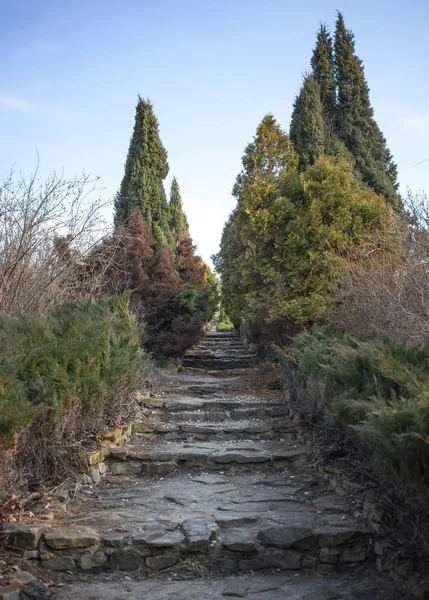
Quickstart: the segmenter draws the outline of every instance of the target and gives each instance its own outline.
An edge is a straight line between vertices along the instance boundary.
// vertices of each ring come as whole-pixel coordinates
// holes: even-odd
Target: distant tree
[[[325,136],[319,85],[314,75],[311,74],[305,77],[303,85],[299,94],[295,100],[290,129],[290,138],[299,157],[299,161],[300,169],[304,169],[308,166],[313,164],[325,151]]]
[[[178,183],[176,178],[174,177],[172,181],[171,187],[169,207],[169,224],[172,236],[176,244],[182,240],[190,237],[189,230],[189,225],[184,211]]]
[[[311,65],[314,76],[319,85],[320,97],[322,103],[324,115],[324,119],[327,125],[332,124],[334,118],[336,107],[336,93],[335,70],[333,47],[332,39],[326,26],[321,24],[317,37],[316,45],[311,60]]]
[[[386,145],[386,141],[376,122],[373,117],[373,109],[370,103],[368,86],[364,74],[364,70],[362,62],[355,53],[354,33],[346,29],[342,14],[338,13],[335,36],[335,73],[338,92],[338,97],[336,117],[336,132],[354,157],[357,168],[364,182],[377,192],[385,197],[388,202],[395,206],[399,206],[400,200],[397,191],[397,168]]]
[[[116,226],[121,225],[128,226],[130,217],[135,208],[139,208],[144,219],[148,224],[158,248],[164,243],[172,244],[172,238],[169,227],[169,212],[163,182],[168,173],[167,153],[159,136],[159,125],[150,102],[139,97],[136,108],[135,124],[125,165],[125,173],[119,191],[116,196],[114,221]]]

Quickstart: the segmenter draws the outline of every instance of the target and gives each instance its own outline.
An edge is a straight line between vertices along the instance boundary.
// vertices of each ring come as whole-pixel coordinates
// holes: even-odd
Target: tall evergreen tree
[[[169,225],[174,240],[176,244],[182,240],[190,237],[189,230],[189,225],[186,216],[184,212],[178,183],[176,178],[174,176],[171,186],[169,208]]]
[[[311,61],[311,65],[314,76],[319,85],[320,95],[326,123],[328,126],[332,121],[335,115],[336,101],[335,66],[334,62],[333,47],[332,39],[326,26],[321,24],[317,37],[316,44]]]
[[[319,85],[314,75],[311,74],[305,77],[300,93],[295,100],[290,129],[290,138],[299,157],[299,164],[301,169],[304,169],[315,162],[325,151],[325,136]]]
[[[149,225],[155,241],[158,246],[165,242],[172,243],[171,235],[168,222],[169,212],[163,182],[168,173],[167,153],[159,136],[159,125],[150,102],[139,97],[136,109],[135,124],[125,165],[125,173],[120,188],[115,199],[115,212],[114,219],[116,225],[128,225],[129,219],[135,208],[139,208],[144,219]]]
[[[398,206],[400,201],[397,192],[397,170],[390,153],[386,145],[386,141],[373,117],[373,110],[370,103],[368,86],[364,74],[362,62],[355,53],[354,33],[346,29],[342,14],[338,13],[336,24],[335,43],[335,72],[338,94],[336,131],[338,135],[355,158],[356,165],[364,182],[386,198],[391,204]]]

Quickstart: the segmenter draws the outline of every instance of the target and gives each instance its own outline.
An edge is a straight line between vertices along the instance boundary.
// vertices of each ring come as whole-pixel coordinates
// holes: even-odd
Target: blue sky
[[[398,165],[401,189],[429,190],[429,161],[415,164],[429,158],[429,37],[429,3],[425,0],[332,0],[73,0],[0,0],[0,51],[3,58],[0,70],[0,175],[6,175],[12,166],[26,174],[36,167],[36,145],[40,154],[41,174],[62,169],[68,177],[84,170],[100,177],[103,198],[112,197],[119,185],[133,125],[137,93],[151,100],[160,123],[161,137],[169,155],[170,172],[167,189],[173,174],[178,178],[193,237],[206,261],[216,251],[223,225],[235,203],[230,193],[245,149],[262,117],[271,111],[285,129],[289,126],[292,103],[300,85],[302,72],[308,68],[319,22],[325,22],[333,30],[336,9],[343,11],[347,26],[355,32],[357,53],[364,63],[376,117]]]

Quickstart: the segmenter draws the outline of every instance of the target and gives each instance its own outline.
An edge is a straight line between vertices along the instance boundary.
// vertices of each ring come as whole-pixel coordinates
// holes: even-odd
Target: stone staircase
[[[229,370],[245,369],[256,365],[257,359],[255,352],[245,347],[240,337],[237,332],[213,332],[207,334],[203,341],[186,353],[183,362],[183,366],[187,368],[213,370]]]
[[[374,572],[374,540],[356,503],[334,493],[312,465],[306,440],[296,434],[294,425],[289,419],[284,397],[279,391],[254,392],[246,377],[228,374],[256,362],[256,356],[246,350],[236,334],[211,334],[185,358],[189,369],[180,374],[164,374],[162,389],[157,395],[140,394],[141,411],[129,443],[119,448],[105,448],[103,465],[108,474],[98,490],[71,505],[51,523],[11,533],[11,541],[38,566],[68,573],[56,597],[60,600],[100,598],[104,600],[136,600],[142,597],[213,600],[221,597],[305,600],[330,600],[346,598],[350,600],[405,599],[404,594],[396,595],[389,578]],[[86,572],[84,582],[78,572]]]

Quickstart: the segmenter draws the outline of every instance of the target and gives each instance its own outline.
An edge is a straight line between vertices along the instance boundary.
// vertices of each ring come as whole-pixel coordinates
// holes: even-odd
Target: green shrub
[[[360,438],[372,448],[376,466],[381,474],[399,485],[429,485],[429,343],[421,347],[408,347],[388,338],[367,342],[358,341],[346,335],[339,336],[332,327],[324,327],[311,333],[305,332],[296,337],[287,360],[288,367],[294,369],[300,379],[303,391],[317,387],[323,396],[325,415],[333,415],[340,421],[352,427]]]
[[[7,441],[14,432],[24,429],[34,418],[41,414],[48,415],[51,420],[60,420],[63,413],[68,410],[68,405],[78,399],[82,414],[95,408],[122,388],[135,389],[139,385],[147,359],[139,347],[141,331],[128,309],[128,300],[123,297],[94,302],[88,301],[64,305],[45,316],[24,315],[13,317],[1,317],[0,322],[0,441]]]

